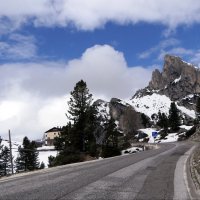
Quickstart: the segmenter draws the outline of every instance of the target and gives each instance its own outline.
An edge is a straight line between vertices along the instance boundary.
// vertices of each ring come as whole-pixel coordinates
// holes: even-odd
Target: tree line
[[[33,171],[33,170],[42,169],[45,167],[44,163],[39,163],[38,158],[38,153],[35,142],[28,139],[28,137],[24,137],[22,146],[19,146],[18,149],[18,155],[16,159],[14,161],[14,168],[16,172]],[[11,168],[11,154],[10,149],[6,146],[1,145],[1,140],[0,142],[0,176],[6,176],[10,174],[11,174],[12,169]]]

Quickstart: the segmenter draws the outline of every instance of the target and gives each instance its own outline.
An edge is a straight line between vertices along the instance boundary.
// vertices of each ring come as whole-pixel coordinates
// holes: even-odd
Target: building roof
[[[53,132],[57,132],[63,130],[59,127],[54,127],[45,132],[46,133]]]

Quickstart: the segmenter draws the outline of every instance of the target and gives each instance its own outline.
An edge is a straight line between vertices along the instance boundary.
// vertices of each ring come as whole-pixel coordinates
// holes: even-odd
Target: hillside
[[[195,118],[195,107],[197,99],[199,95],[200,89],[200,72],[199,68],[191,64],[184,61],[180,58],[175,56],[165,55],[164,61],[163,68],[161,72],[157,69],[152,73],[152,78],[149,83],[147,87],[136,92],[130,100],[126,101],[121,100],[116,98],[113,98],[108,102],[102,100],[98,100],[93,104],[97,105],[98,111],[98,116],[100,116],[101,121],[102,125],[106,120],[112,116],[119,130],[123,132],[126,135],[130,134],[132,135],[137,133],[137,130],[144,128],[141,117],[142,113],[151,118],[154,114],[158,114],[159,111],[168,115],[170,106],[172,102],[175,102],[180,112],[182,124],[190,126],[192,125]],[[101,135],[98,141],[102,141],[103,135]]]
[[[159,110],[164,113],[167,114],[172,101],[176,102],[177,106],[180,111],[184,121],[184,123],[188,124],[192,123],[192,122],[195,117],[195,108],[196,102],[200,92],[200,72],[199,68],[193,65],[182,60],[178,57],[169,55],[165,55],[164,62],[162,72],[157,69],[152,73],[152,78],[147,87],[136,92],[130,101],[134,108],[139,112],[144,113],[150,117],[155,113],[158,113]]]

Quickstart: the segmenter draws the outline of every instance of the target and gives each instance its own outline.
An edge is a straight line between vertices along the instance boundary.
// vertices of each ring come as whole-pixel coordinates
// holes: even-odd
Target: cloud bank
[[[58,126],[65,125],[67,121],[65,114],[67,111],[67,100],[76,83],[77,82],[82,79],[87,82],[88,88],[95,98],[103,98],[108,101],[111,97],[116,97],[124,99],[131,98],[135,91],[146,86],[150,80],[152,71],[155,67],[144,68],[140,66],[136,67],[128,67],[122,52],[117,51],[112,47],[108,45],[96,45],[86,50],[80,58],[74,59],[67,63],[61,62],[20,63],[13,63],[0,65],[0,85],[2,89],[0,97],[0,135],[6,136],[8,128],[12,130],[14,139],[20,139],[26,135],[33,139],[41,138],[44,131],[45,131],[53,126]]]
[[[146,50],[138,55],[139,58],[142,59],[146,59],[151,57],[155,57],[156,58],[155,60],[161,61],[163,60],[165,55],[167,54],[174,55],[181,57],[183,59],[187,60],[196,66],[200,66],[200,49],[192,49],[184,48],[182,45],[180,40],[173,38],[169,38],[158,42],[160,43],[156,45],[151,48]]]
[[[113,22],[119,24],[135,24],[139,22],[156,23],[160,23],[166,26],[170,29],[174,29],[180,25],[189,25],[200,22],[200,0],[161,0],[118,0],[116,4],[116,0],[63,0],[14,0],[6,0],[8,1],[1,0],[0,15],[0,21],[2,21],[0,28],[0,33],[5,33],[18,28],[24,24],[28,24],[32,23],[36,26],[59,26],[63,27],[70,26],[83,30],[92,30],[103,27],[108,22]]]
[[[13,33],[9,35],[8,36],[7,42],[3,41],[0,40],[0,59],[5,60],[19,60],[32,59],[37,57],[37,52],[36,39],[32,36],[27,36],[19,34]]]

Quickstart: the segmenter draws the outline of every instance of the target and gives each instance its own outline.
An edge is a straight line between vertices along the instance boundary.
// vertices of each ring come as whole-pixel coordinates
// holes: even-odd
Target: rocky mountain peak
[[[164,59],[164,63],[162,72],[160,72],[157,68],[152,74],[152,78],[148,86],[144,89],[136,93],[136,96],[139,95],[141,96],[149,94],[156,93],[168,96],[172,101],[175,101],[180,100],[191,94],[199,94],[200,92],[200,69],[191,64],[183,61],[180,57],[170,55],[166,55]]]
[[[149,88],[155,90],[164,90],[171,85],[174,84],[173,86],[178,85],[180,85],[180,82],[184,82],[182,83],[183,87],[186,82],[187,82],[187,86],[189,83],[191,91],[190,89],[190,94],[191,92],[195,93],[199,93],[200,91],[199,85],[200,83],[200,75],[199,71],[196,67],[189,63],[184,62],[180,57],[173,56],[169,55],[165,55],[163,69],[162,73],[157,70],[154,71],[152,75],[152,79],[149,84]],[[187,96],[184,94],[183,94],[183,95]]]
[[[192,64],[188,63],[184,61],[179,57],[170,55],[166,55],[164,58],[164,62],[162,72],[157,69],[152,73],[152,78],[147,87],[136,92],[132,99],[132,100],[155,94],[167,96],[171,101],[177,101],[178,105],[183,106],[191,110],[195,110],[195,107],[198,96],[200,96],[200,69]]]

